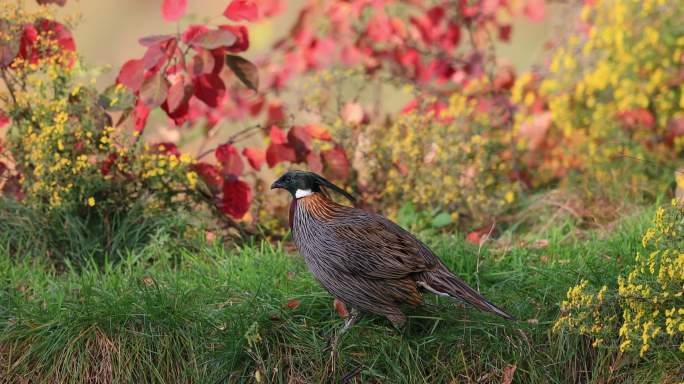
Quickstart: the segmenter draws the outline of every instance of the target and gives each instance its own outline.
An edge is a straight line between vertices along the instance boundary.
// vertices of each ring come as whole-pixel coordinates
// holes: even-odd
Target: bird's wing
[[[337,263],[350,273],[364,275],[375,278],[403,278],[410,274],[425,271],[433,270],[438,265],[437,257],[430,251],[428,247],[417,239],[410,233],[391,221],[379,215],[351,207],[344,215],[328,222],[329,236],[334,237],[334,242],[339,249]]]

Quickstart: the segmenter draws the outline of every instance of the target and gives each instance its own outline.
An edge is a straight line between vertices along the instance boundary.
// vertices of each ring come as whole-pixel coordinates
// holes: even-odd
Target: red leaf
[[[347,318],[349,315],[348,310],[347,312],[346,306],[344,302],[336,298],[335,298],[333,302],[333,305],[336,311],[341,318]]]
[[[316,151],[310,151],[306,156],[306,162],[310,170],[317,173],[321,173],[323,170],[323,165],[321,159],[320,153]]]
[[[182,18],[186,12],[187,8],[187,0],[164,0],[162,6],[162,14],[163,18],[167,21],[172,22],[176,21]]]
[[[292,299],[288,301],[286,305],[288,309],[295,309],[300,306],[300,301],[296,299]]]
[[[189,67],[189,71],[192,76],[197,76],[210,73],[217,74],[219,73],[223,65],[223,59],[221,55],[220,60],[215,60],[214,56],[211,51],[203,49],[199,49],[198,53],[192,57]]]
[[[236,148],[231,144],[221,144],[216,148],[215,153],[216,158],[222,166],[222,173],[225,175],[230,175],[239,176],[242,174],[244,166],[243,167],[243,162]]]
[[[287,138],[285,134],[278,126],[274,125],[272,125],[270,130],[269,133],[269,137],[271,141],[272,144],[283,144],[287,143]]]
[[[258,11],[257,6],[255,2],[251,0],[232,0],[231,2],[225,10],[223,15],[229,19],[235,21],[246,20],[252,22],[258,20]]]
[[[169,84],[168,86],[168,81],[164,75],[160,72],[156,72],[155,74],[144,80],[140,89],[140,96],[144,103],[148,108],[153,109],[160,106],[167,99]]]
[[[210,107],[215,108],[219,105],[219,100],[225,95],[225,85],[222,79],[216,74],[205,74],[194,78],[195,96]]]
[[[323,161],[331,176],[335,179],[342,180],[347,178],[349,174],[349,162],[345,152],[341,146],[337,145],[333,149],[322,151]]]
[[[190,98],[194,94],[194,89],[193,85],[185,82],[185,75],[181,75],[177,77],[175,82],[169,89],[167,100],[166,99],[168,111],[167,112],[171,113],[175,112],[182,106],[187,104]]]
[[[224,180],[223,189],[223,197],[219,205],[220,211],[237,219],[241,218],[248,212],[252,197],[250,186],[245,182],[232,178]]]
[[[187,44],[191,42],[197,35],[210,30],[207,26],[200,24],[194,24],[189,26],[181,33],[181,40]]]
[[[0,110],[0,129],[2,128],[10,122],[10,118],[5,114],[5,112]],[[0,146],[0,151],[2,148],[2,146]]]
[[[266,154],[263,149],[255,148],[245,148],[242,153],[247,159],[252,168],[258,171],[262,166],[266,159]]]
[[[134,109],[132,114],[134,118],[134,129],[136,132],[140,132],[144,130],[149,115],[150,109],[144,103],[141,98],[139,99]]]
[[[256,92],[258,90],[259,82],[258,69],[255,64],[239,56],[231,55],[226,55],[226,64],[235,74],[241,81],[245,85]]]
[[[268,108],[267,126],[280,123],[285,119],[284,107],[281,101],[274,101],[269,104]]]
[[[287,135],[288,143],[294,148],[296,152],[300,154],[305,153],[309,150],[311,145],[312,139],[307,130],[304,126],[293,126],[289,131]]]
[[[192,165],[192,168],[199,176],[214,194],[218,193],[223,184],[223,180],[218,169],[213,165],[205,163],[197,163]]]
[[[296,157],[295,150],[291,147],[287,145],[283,144],[277,144],[271,143],[267,149],[266,154],[266,160],[270,168],[274,167],[276,165],[281,162],[296,162]]]
[[[121,68],[116,80],[117,83],[122,84],[129,88],[133,92],[139,91],[144,79],[144,70],[143,61],[139,59],[134,59],[126,62]]]
[[[217,28],[223,30],[227,30],[233,33],[237,38],[236,42],[229,47],[226,47],[228,51],[236,53],[244,51],[249,48],[249,42],[248,31],[245,26],[240,26],[222,25]]]
[[[319,125],[315,124],[311,124],[303,127],[310,136],[317,139],[322,140],[328,141],[332,139],[330,134],[327,129]]]
[[[531,20],[537,22],[542,21],[545,16],[545,0],[527,0],[527,1],[523,9],[523,14]]]
[[[498,36],[500,40],[505,42],[509,42],[510,40],[512,29],[512,25],[510,24],[505,24],[507,25],[503,25],[499,26],[498,31]]]
[[[199,31],[189,42],[190,46],[208,49],[214,49],[224,47],[230,47],[237,41],[237,37],[233,32],[226,29],[219,29],[215,30]]]

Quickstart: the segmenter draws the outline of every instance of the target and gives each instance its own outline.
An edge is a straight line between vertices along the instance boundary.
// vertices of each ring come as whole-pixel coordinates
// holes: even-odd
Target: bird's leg
[[[342,328],[334,334],[330,340],[326,349],[330,349],[331,353],[333,356],[336,352],[338,344],[343,335],[358,321],[361,316],[361,312],[352,307],[349,317],[346,319]]]

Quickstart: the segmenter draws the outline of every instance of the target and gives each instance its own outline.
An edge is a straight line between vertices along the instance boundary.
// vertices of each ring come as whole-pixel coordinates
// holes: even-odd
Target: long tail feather
[[[516,320],[513,316],[492,303],[462,280],[449,271],[446,267],[442,265],[436,271],[421,273],[416,280],[418,285],[431,292],[441,295],[446,295],[464,302],[482,310],[498,315],[507,320]]]

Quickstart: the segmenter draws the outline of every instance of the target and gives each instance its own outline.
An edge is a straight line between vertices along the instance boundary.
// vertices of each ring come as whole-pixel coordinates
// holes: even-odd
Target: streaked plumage
[[[422,294],[428,292],[454,298],[507,319],[513,319],[509,314],[495,306],[451,272],[427,246],[410,233],[389,220],[377,214],[339,204],[330,199],[325,188],[341,193],[353,200],[350,195],[320,176],[310,172],[290,171],[273,183],[272,188],[284,188],[291,192],[293,199],[290,209],[290,223],[295,244],[315,277],[330,293],[354,309],[387,317],[394,325],[401,326],[405,321],[405,316],[400,309],[401,304],[416,305],[422,302]]]

